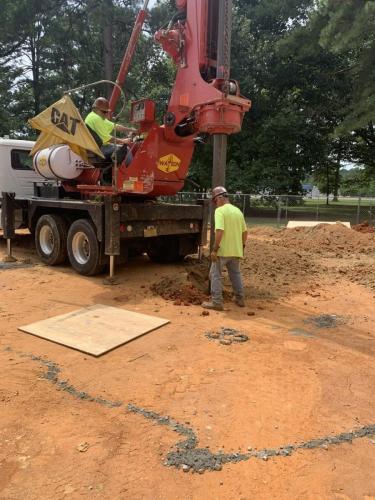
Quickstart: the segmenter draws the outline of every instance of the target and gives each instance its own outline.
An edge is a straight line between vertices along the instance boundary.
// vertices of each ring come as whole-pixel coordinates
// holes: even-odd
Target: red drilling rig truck
[[[110,262],[110,276],[113,275],[116,256],[120,260],[130,255],[146,252],[151,260],[159,262],[178,261],[188,254],[197,253],[207,241],[208,205],[203,201],[194,205],[170,204],[159,201],[158,197],[174,195],[183,188],[197,139],[200,134],[216,134],[223,137],[240,131],[244,114],[250,107],[250,102],[241,96],[238,83],[229,78],[229,67],[231,0],[176,0],[176,12],[166,28],[157,31],[155,39],[176,64],[176,78],[162,124],[155,119],[155,103],[147,98],[132,102],[130,106],[130,120],[137,129],[137,135],[131,147],[132,159],[130,164],[103,165],[102,159],[91,156],[83,161],[64,144],[56,144],[37,153],[34,158],[34,167],[45,179],[56,183],[35,182],[33,195],[4,191],[0,184],[1,200],[1,224],[8,243],[8,254],[11,255],[11,241],[15,234],[17,217],[35,236],[36,249],[41,260],[48,265],[58,265],[68,258],[72,267],[82,275],[98,274]],[[138,14],[110,101],[110,108],[113,113],[120,95],[119,87],[124,83],[147,12],[148,0]],[[11,163],[14,156],[10,153],[9,168],[15,168]],[[49,119],[56,121],[56,109]],[[61,158],[67,158],[66,163],[61,166]],[[108,168],[112,177],[108,183]],[[64,123],[70,123],[67,116]],[[107,179],[104,183],[104,171]]]

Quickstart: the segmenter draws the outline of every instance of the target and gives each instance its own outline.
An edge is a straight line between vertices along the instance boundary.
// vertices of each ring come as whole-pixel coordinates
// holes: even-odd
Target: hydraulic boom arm
[[[140,140],[135,143],[132,149],[133,159],[129,166],[122,165],[115,173],[115,186],[118,193],[141,195],[151,197],[162,195],[173,195],[182,189],[190,164],[197,136],[202,133],[219,134],[223,137],[240,131],[244,114],[251,106],[251,102],[241,96],[238,83],[229,79],[229,63],[222,51],[224,47],[230,45],[230,38],[223,45],[220,41],[220,18],[219,5],[222,0],[176,0],[177,11],[166,29],[159,30],[155,35],[155,39],[173,59],[177,68],[175,81],[162,125],[155,120],[155,103],[149,99],[144,99],[131,103],[131,121],[138,126]],[[121,85],[127,74],[137,39],[145,18],[148,0],[145,0],[144,6],[138,16],[119,74],[117,81]],[[81,191],[111,191],[112,186],[99,186],[78,185]],[[110,102],[113,111],[118,97],[118,90],[114,89]]]

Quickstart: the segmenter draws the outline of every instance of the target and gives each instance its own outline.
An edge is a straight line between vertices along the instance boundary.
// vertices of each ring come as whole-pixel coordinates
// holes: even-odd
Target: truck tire
[[[152,262],[161,263],[169,263],[181,261],[185,256],[179,254],[179,238],[174,236],[166,236],[164,237],[160,237],[149,241],[147,250],[147,254],[149,258]]]
[[[104,270],[104,266],[101,261],[100,244],[97,238],[95,227],[91,221],[87,219],[80,219],[73,222],[68,232],[67,245],[68,256],[71,265],[80,275],[91,276],[99,273]]]
[[[47,214],[41,216],[37,222],[35,230],[35,242],[37,253],[41,261],[47,265],[54,266],[63,263],[67,257],[67,239],[68,225],[66,220],[58,214]]]

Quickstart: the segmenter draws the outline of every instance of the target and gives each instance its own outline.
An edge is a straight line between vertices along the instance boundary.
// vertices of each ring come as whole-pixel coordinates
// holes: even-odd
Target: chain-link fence
[[[353,225],[367,221],[371,225],[375,225],[375,197],[341,197],[336,201],[330,196],[328,202],[326,196],[315,197],[284,195],[256,195],[237,193],[229,195],[231,202],[240,208],[251,224],[264,225],[285,226],[290,220],[301,221],[308,221],[333,222],[338,221],[349,222]],[[163,197],[162,200],[174,203],[196,203],[197,200],[208,197],[207,193],[191,192],[181,192],[172,197]]]

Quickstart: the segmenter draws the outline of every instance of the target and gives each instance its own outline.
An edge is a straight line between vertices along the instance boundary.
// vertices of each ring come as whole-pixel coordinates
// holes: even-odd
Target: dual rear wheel
[[[97,238],[95,228],[92,222],[86,219],[81,219],[74,221],[68,229],[68,223],[64,218],[56,214],[48,214],[40,217],[37,223],[35,231],[35,241],[37,252],[42,262],[48,265],[53,266],[61,264],[68,258],[71,265],[79,274],[89,276],[97,274],[105,268],[101,258],[100,244]]]
[[[62,264],[68,258],[71,265],[79,274],[89,276],[97,274],[103,271],[105,266],[101,250],[101,244],[98,240],[94,224],[89,219],[77,219],[69,227],[66,219],[59,214],[47,214],[41,216],[37,223],[35,231],[35,241],[37,252],[41,261],[50,266]],[[165,236],[151,240],[146,251],[151,261],[162,263],[172,263],[183,259],[188,252],[180,253],[180,240],[178,236]]]

